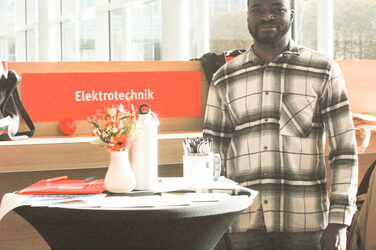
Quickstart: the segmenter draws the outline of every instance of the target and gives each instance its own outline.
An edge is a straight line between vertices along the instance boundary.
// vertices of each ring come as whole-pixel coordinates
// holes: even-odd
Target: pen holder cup
[[[218,180],[221,173],[221,160],[219,154],[210,153],[205,155],[199,154],[192,154],[183,156],[183,175],[185,184],[189,187],[196,187],[205,186],[209,185],[215,181]]]

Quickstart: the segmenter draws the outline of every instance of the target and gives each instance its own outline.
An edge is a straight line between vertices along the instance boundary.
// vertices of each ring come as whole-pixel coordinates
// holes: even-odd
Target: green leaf
[[[100,125],[96,122],[97,121],[91,120],[91,123],[95,128],[100,129]]]
[[[130,125],[124,126],[124,128],[122,130],[121,134],[123,135],[128,134],[126,135],[131,134],[132,134],[132,133],[134,129],[134,125],[132,124],[128,124]]]
[[[122,119],[126,119],[132,116],[132,114],[127,112],[123,112],[119,113],[119,118]]]
[[[91,144],[98,145],[103,147],[107,146],[107,143],[106,143],[100,139],[96,139],[98,140],[94,140],[90,142]]]

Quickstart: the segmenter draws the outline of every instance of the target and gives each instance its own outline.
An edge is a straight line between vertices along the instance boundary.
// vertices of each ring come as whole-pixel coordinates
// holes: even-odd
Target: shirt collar
[[[284,51],[277,57],[281,57],[286,55],[299,56],[299,48],[295,41],[291,39],[285,51]],[[259,63],[263,62],[254,52],[254,45],[252,44],[251,48],[248,50],[247,51],[244,58],[243,64],[252,63]]]

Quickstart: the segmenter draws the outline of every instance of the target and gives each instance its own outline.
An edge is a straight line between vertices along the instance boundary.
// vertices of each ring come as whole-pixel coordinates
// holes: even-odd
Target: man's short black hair
[[[289,0],[290,5],[290,9],[293,9],[293,1],[295,0]],[[251,0],[247,0],[247,6],[249,6],[249,1]]]

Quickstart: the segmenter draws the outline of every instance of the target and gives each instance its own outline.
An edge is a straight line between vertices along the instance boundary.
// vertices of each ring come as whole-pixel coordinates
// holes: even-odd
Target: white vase
[[[128,154],[129,154],[128,150],[123,151],[110,151],[110,162],[109,167],[105,176],[104,182],[106,190],[115,193],[127,193],[131,191],[135,188],[136,184],[136,180],[133,171],[129,162]]]

